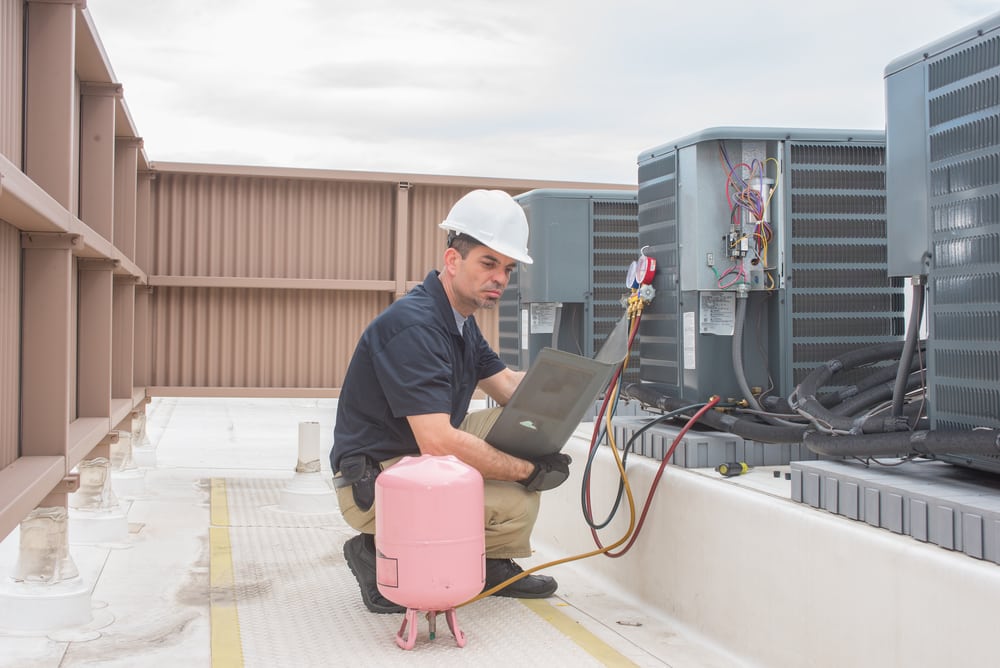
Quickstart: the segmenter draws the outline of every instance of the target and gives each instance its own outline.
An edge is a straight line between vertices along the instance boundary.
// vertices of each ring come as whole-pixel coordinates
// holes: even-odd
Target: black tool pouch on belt
[[[363,453],[343,457],[340,463],[340,472],[345,481],[352,484],[353,495],[355,503],[362,512],[367,512],[373,505],[375,498],[375,479],[381,471],[379,465]]]

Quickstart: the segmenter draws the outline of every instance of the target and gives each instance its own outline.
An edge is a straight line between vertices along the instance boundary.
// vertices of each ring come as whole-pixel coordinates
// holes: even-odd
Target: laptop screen
[[[500,450],[519,457],[529,459],[559,451],[570,437],[596,399],[609,382],[618,364],[604,362],[545,347],[540,353],[486,437],[486,441]]]

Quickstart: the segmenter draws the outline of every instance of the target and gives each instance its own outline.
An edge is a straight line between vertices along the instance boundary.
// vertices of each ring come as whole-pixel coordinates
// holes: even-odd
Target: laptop
[[[605,341],[597,355],[593,359],[550,348],[542,349],[487,435],[485,440],[498,449],[520,458],[531,459],[560,451],[612,378],[628,351],[628,319],[625,315]]]

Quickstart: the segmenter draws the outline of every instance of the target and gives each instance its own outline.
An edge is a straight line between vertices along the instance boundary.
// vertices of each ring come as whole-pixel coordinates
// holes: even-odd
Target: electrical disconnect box
[[[654,286],[657,297],[645,311],[640,327],[641,380],[664,384],[677,396],[700,400],[712,394],[740,398],[742,379],[753,394],[787,396],[812,368],[848,350],[902,338],[905,329],[903,280],[887,275],[885,137],[880,132],[731,127],[709,129],[644,152],[638,158],[639,243],[660,261]]]
[[[885,69],[889,182],[888,212],[891,274],[901,276],[926,275],[928,413],[933,430],[1000,428],[1000,92],[1000,14],[995,15],[891,62]],[[941,456],[953,462],[1000,472],[1000,457]]]
[[[524,209],[529,223],[529,252],[535,263],[518,266],[499,304],[500,343],[498,352],[505,363],[514,368],[527,369],[542,348],[550,347],[589,357],[593,356],[626,311],[621,299],[629,293],[626,281],[628,268],[639,254],[637,194],[633,191],[545,189],[536,189],[515,197]],[[625,379],[638,380],[638,364],[635,360]]]

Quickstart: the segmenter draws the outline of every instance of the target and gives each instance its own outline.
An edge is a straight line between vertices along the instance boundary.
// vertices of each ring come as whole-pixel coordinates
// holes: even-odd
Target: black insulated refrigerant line
[[[892,399],[891,416],[898,417],[902,415],[907,381],[907,373],[916,352],[921,327],[925,293],[923,276],[912,279],[913,298],[905,345],[900,358]]]
[[[821,426],[824,431],[841,432],[845,434],[864,434],[900,431],[909,431],[912,427],[905,417],[883,417],[875,416],[856,419],[848,416],[838,415],[822,404],[818,398],[819,389],[826,385],[836,373],[887,360],[900,358],[906,342],[890,342],[851,351],[838,358],[817,367],[799,383],[789,400],[791,407],[812,420],[815,425]]]
[[[932,457],[943,454],[955,455],[1000,456],[1000,432],[990,429],[964,431],[922,431],[856,435],[833,435],[810,432],[805,435],[803,442],[809,450],[820,455],[866,457],[912,455]]]

